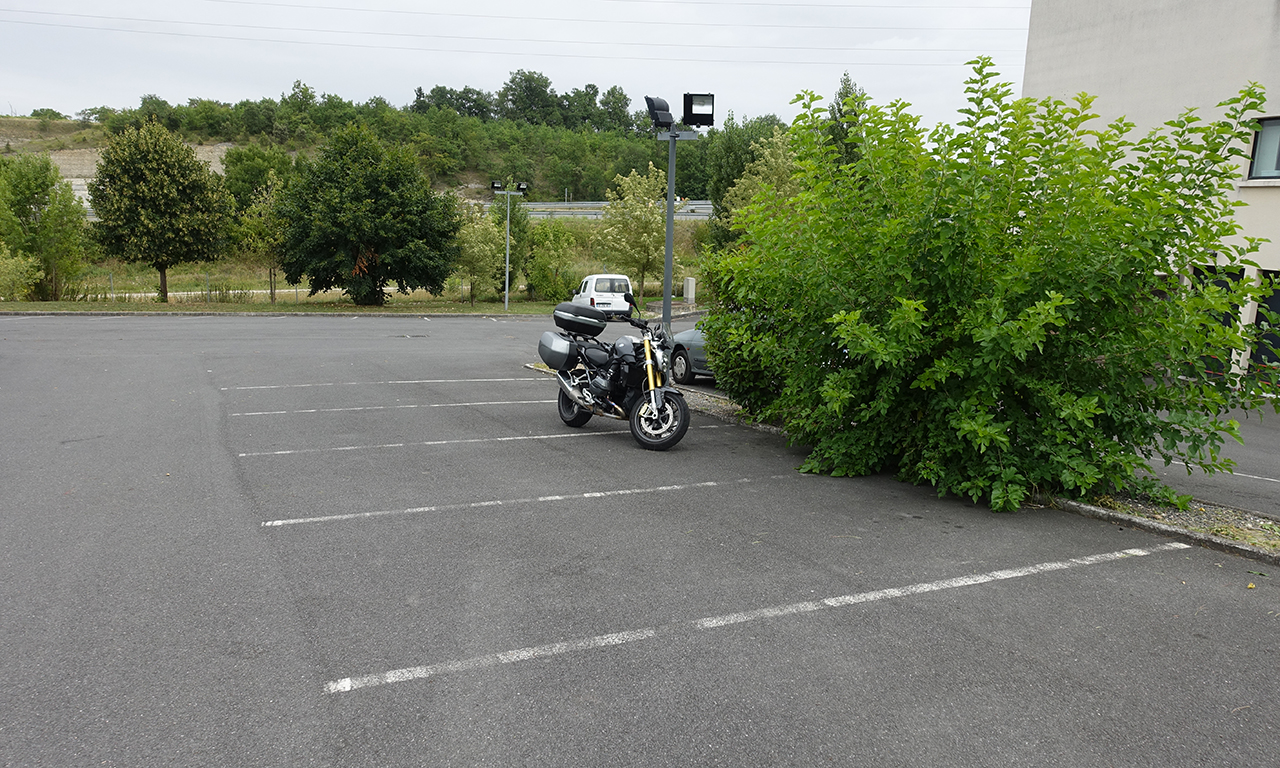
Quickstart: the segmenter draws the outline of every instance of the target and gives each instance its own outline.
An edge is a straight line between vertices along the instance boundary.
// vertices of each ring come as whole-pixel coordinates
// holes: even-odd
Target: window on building
[[[1260,120],[1260,129],[1255,136],[1249,178],[1254,179],[1280,178],[1280,117]]]

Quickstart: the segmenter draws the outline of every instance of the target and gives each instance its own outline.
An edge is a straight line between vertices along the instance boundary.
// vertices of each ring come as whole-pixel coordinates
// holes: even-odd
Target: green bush
[[[1253,128],[1246,118],[1264,103],[1255,84],[1223,104],[1226,117],[1205,121],[1190,111],[1136,141],[1125,121],[1094,127],[1086,95],[1074,102],[1014,100],[985,60],[977,60],[961,122],[925,133],[903,102],[879,107],[854,94],[844,112],[858,117],[847,133],[859,151],[842,153],[829,140],[824,111],[809,93],[792,133],[800,190],[790,197],[766,186],[736,218],[743,232],[742,246],[717,254],[706,267],[718,303],[706,322],[709,353],[720,384],[759,418],[781,421],[792,441],[812,448],[803,470],[855,476],[895,467],[901,478],[987,502],[996,510],[1014,509],[1035,489],[1072,494],[1155,487],[1146,474],[1151,460],[1176,461],[1211,473],[1233,466],[1218,453],[1225,436],[1240,438],[1229,410],[1262,408],[1276,388],[1231,366],[1212,374],[1203,360],[1242,361],[1263,342],[1260,327],[1240,327],[1236,309],[1272,292],[1246,268],[1257,241],[1238,241],[1230,191]]]
[[[12,255],[4,245],[0,243],[0,301],[13,301],[25,299],[32,288],[43,276],[43,272],[37,259],[19,254]]]

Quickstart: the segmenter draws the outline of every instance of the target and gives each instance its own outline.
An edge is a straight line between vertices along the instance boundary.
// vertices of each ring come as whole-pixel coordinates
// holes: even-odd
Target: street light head
[[[656,97],[644,96],[649,114],[655,127],[659,129],[669,130],[674,122],[668,103],[665,99]]]
[[[491,184],[491,190],[494,192],[498,192],[504,190],[504,183],[500,181],[492,181]]]
[[[518,182],[516,185],[516,191],[523,193],[528,190],[529,184],[525,182]]]
[[[695,94],[685,93],[683,97],[684,114],[681,119],[682,123],[691,127],[714,126],[714,94]]]

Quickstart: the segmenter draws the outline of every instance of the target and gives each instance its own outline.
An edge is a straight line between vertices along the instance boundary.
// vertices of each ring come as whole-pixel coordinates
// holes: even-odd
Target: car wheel
[[[671,364],[672,377],[679,384],[689,384],[693,382],[695,375],[688,355],[687,350],[681,349],[674,353]]]

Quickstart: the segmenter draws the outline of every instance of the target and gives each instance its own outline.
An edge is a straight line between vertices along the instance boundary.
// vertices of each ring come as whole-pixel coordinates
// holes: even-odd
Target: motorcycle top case
[[[560,328],[573,333],[591,337],[599,335],[604,329],[607,323],[605,314],[596,308],[567,302],[563,302],[557,305],[553,313],[554,323]]]
[[[541,338],[538,347],[539,357],[550,367],[555,370],[567,370],[576,366],[578,362],[578,347],[568,339],[551,331],[545,331]]]

